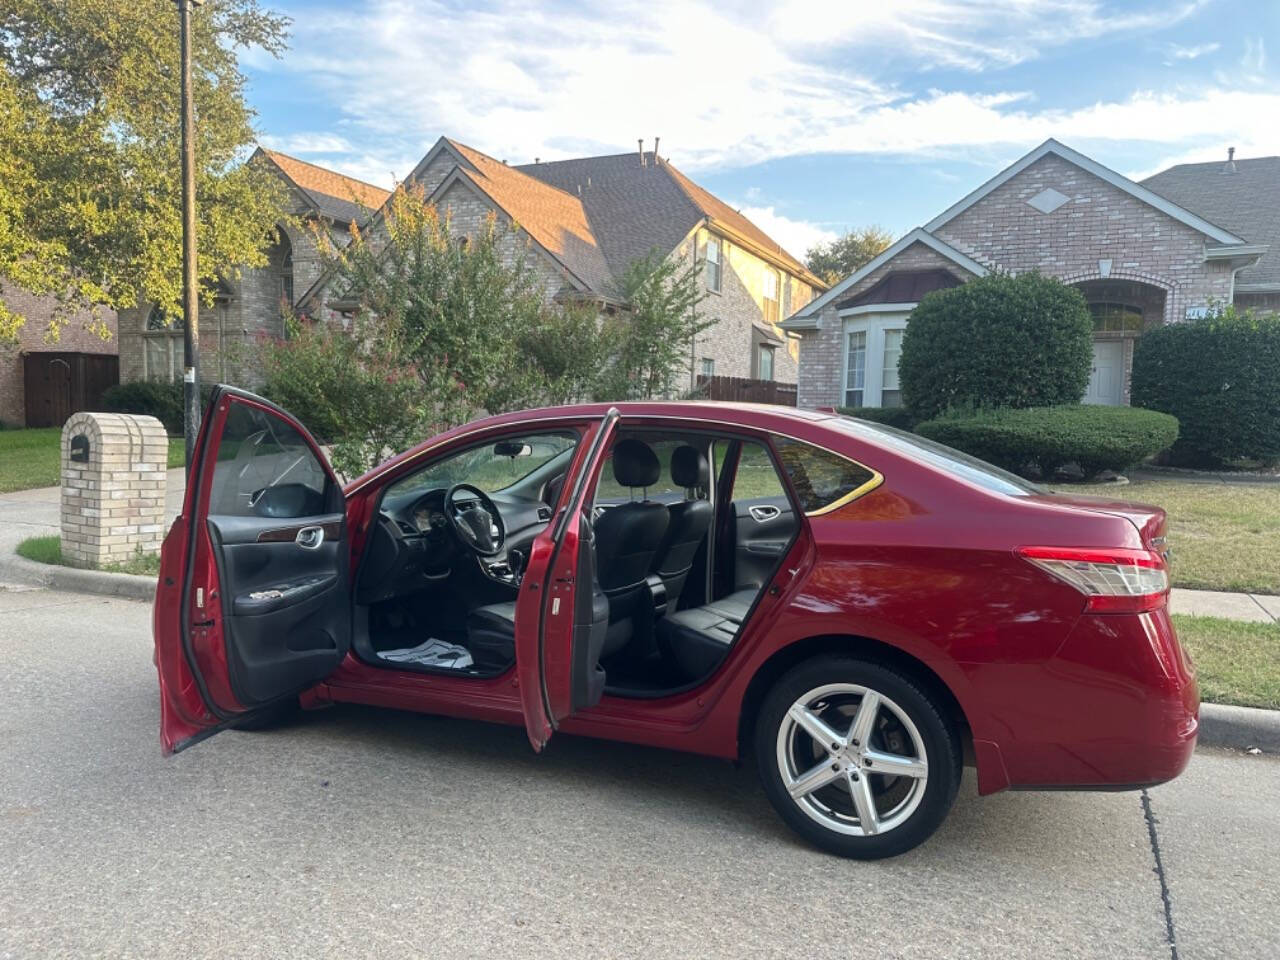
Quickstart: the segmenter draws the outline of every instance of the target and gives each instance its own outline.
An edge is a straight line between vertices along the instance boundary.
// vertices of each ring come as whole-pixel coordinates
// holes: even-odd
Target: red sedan
[[[1009,788],[1133,789],[1175,777],[1189,761],[1197,735],[1198,696],[1194,673],[1169,621],[1164,511],[1127,503],[1056,496],[980,461],[906,433],[850,418],[776,407],[703,403],[583,405],[496,416],[450,430],[342,487],[313,439],[295,418],[252,394],[221,386],[206,411],[184,509],[165,540],[154,618],[165,752],[178,751],[224,728],[259,724],[285,709],[353,702],[525,726],[535,751],[560,731],[737,759],[753,752],[769,799],[789,826],[824,850],[864,859],[899,854],[928,838],[952,806],[965,761],[974,766],[981,795]]]

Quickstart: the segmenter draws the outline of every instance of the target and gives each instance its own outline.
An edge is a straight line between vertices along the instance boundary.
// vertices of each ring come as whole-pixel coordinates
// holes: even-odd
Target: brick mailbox
[[[61,449],[61,548],[64,561],[73,566],[90,568],[119,563],[159,551],[165,528],[165,490],[168,442],[162,423],[151,416],[86,412],[72,415],[63,426]]]

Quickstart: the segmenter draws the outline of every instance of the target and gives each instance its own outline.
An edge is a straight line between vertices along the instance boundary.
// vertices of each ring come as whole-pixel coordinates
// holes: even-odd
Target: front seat
[[[657,550],[669,525],[669,511],[663,504],[641,499],[606,508],[594,524],[598,578],[610,605],[609,624],[602,655],[607,657],[621,649],[636,632],[637,618],[644,624],[651,623],[653,611],[652,596],[647,579]],[[651,447],[635,438],[621,438],[615,444],[610,458],[616,483],[633,491],[656,485],[661,473],[661,464]]]
[[[668,526],[668,510],[661,503],[635,500],[606,509],[594,525],[596,580],[609,601],[609,621],[601,656],[607,656],[622,648],[633,635],[636,615],[652,619],[652,601],[647,579],[654,553]],[[478,665],[500,669],[514,660],[514,631],[515,605],[514,601],[476,608],[467,617],[467,643]],[[646,443],[626,437],[617,441],[612,452],[612,469],[618,484],[634,489],[655,485],[661,473],[658,458]]]
[[[695,555],[711,523],[713,512],[711,504],[705,499],[698,498],[699,493],[706,488],[709,478],[709,467],[706,457],[693,446],[685,445],[673,451],[670,470],[673,483],[688,490],[695,498],[669,505],[669,526],[656,552],[653,569],[665,583],[668,610],[676,610],[685,583],[692,567]]]

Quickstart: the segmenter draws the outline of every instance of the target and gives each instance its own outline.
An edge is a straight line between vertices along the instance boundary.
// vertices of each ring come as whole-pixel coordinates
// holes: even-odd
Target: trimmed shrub
[[[907,407],[840,407],[836,409],[840,414],[887,425],[909,431],[917,424],[917,419]]]
[[[927,294],[913,312],[903,337],[898,375],[904,403],[919,419],[931,419],[952,408],[1026,408],[1078,403],[1086,390],[1092,361],[1092,321],[1082,294],[1054,279],[1030,272],[1022,275],[990,274],[959,286]]]
[[[1142,334],[1135,351],[1131,385],[1133,404],[1173,414],[1180,422],[1180,435],[1171,452],[1173,461],[1192,466],[1217,466],[1240,459],[1273,462],[1280,459],[1280,315],[1261,316],[1227,307],[1221,315],[1158,327]]]
[[[1087,479],[1104,470],[1121,471],[1169,447],[1178,436],[1178,421],[1172,416],[1154,411],[1125,407],[1074,405],[1016,410],[1007,409],[938,418],[917,425],[917,433],[1014,472],[1050,478],[1060,467],[1076,463]]]
[[[135,381],[113,385],[104,392],[102,402],[103,410],[110,412],[154,416],[163,423],[168,433],[179,435],[183,434],[183,384],[154,381]]]

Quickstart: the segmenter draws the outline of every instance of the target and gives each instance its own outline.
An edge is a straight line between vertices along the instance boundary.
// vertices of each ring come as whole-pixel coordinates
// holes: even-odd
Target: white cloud
[[[1215,42],[1189,46],[1170,43],[1165,47],[1167,54],[1172,60],[1183,61],[1188,61],[1197,59],[1203,56],[1217,52],[1222,44]]]
[[[354,148],[344,137],[325,132],[300,132],[283,136],[267,134],[260,137],[260,143],[265,147],[285,153],[304,157],[309,154],[323,153],[328,154],[344,154],[353,152]]]
[[[759,227],[789,253],[798,258],[803,258],[810,248],[819,243],[824,243],[836,239],[837,233],[812,222],[793,219],[778,213],[773,205],[765,206],[742,206],[740,212]]]
[[[1253,137],[1271,152],[1280,152],[1280,126],[1274,134],[1258,118],[1280,115],[1280,93],[1224,77],[1212,88],[1139,92],[1074,107],[1045,107],[1028,92],[985,83],[982,89],[909,90],[884,79],[872,62],[889,50],[921,68],[948,66],[975,70],[1023,62],[1050,48],[1090,37],[1144,34],[1190,15],[1204,4],[1191,0],[1163,9],[1149,2],[1137,8],[1088,0],[899,0],[874,4],[786,0],[770,12],[691,0],[621,0],[606,11],[505,0],[487,7],[460,7],[433,0],[374,0],[365,8],[296,12],[294,46],[284,60],[260,67],[292,74],[345,115],[332,147],[318,134],[297,134],[338,170],[386,185],[393,173],[402,177],[438,136],[446,133],[512,163],[634,149],[637,137],[662,136],[663,153],[686,170],[739,167],[783,157],[815,153],[965,155],[995,163],[1050,136],[1069,141],[1134,141],[1182,151],[1198,140],[1210,145]],[[1245,55],[1256,71],[1266,67],[1261,39],[1250,41]],[[768,209],[748,192],[745,201]]]

